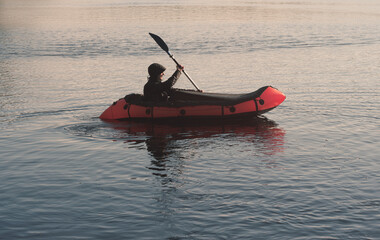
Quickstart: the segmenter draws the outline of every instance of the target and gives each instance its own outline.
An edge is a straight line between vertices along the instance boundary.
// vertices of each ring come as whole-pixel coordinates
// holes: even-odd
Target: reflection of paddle
[[[169,49],[166,43],[158,36],[152,33],[149,33],[150,35],[156,42],[169,56],[179,67],[180,65],[169,51]],[[193,81],[187,73],[183,70],[182,71],[190,81],[193,85],[198,91],[201,91]]]

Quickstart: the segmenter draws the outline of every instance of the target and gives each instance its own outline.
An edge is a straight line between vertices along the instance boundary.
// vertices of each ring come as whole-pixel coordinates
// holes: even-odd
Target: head
[[[164,72],[166,69],[165,67],[160,64],[156,63],[153,63],[148,67],[149,79],[154,80],[156,80],[161,81],[164,74]]]

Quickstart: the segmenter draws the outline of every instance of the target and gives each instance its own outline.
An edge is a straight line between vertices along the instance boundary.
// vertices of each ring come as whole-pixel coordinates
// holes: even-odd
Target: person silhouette
[[[166,68],[162,65],[158,63],[153,63],[148,67],[148,71],[149,75],[148,80],[144,87],[144,99],[147,101],[157,101],[155,102],[167,101],[171,90],[173,86],[177,81],[181,75],[182,71],[185,68],[181,65],[177,65],[177,69],[169,79],[163,82],[162,82]]]

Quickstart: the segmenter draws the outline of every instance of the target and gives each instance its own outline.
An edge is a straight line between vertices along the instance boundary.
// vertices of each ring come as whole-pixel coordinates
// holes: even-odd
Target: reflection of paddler
[[[163,137],[150,137],[145,141],[147,148],[148,152],[155,158],[151,160],[152,165],[148,168],[153,171],[153,174],[162,177],[167,177],[167,175],[166,171],[168,170],[166,164],[167,158],[169,154],[167,151],[168,140]]]
[[[166,159],[164,158],[170,154],[167,152],[167,148],[168,142],[169,140],[164,137],[156,136],[152,136],[145,141],[147,148],[148,152],[150,152],[154,158],[158,160],[161,160]]]

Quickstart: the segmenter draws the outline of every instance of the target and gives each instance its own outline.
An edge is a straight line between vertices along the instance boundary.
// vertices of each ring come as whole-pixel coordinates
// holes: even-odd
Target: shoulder
[[[153,81],[149,81],[144,85],[147,86],[155,86],[160,85],[160,82]]]

